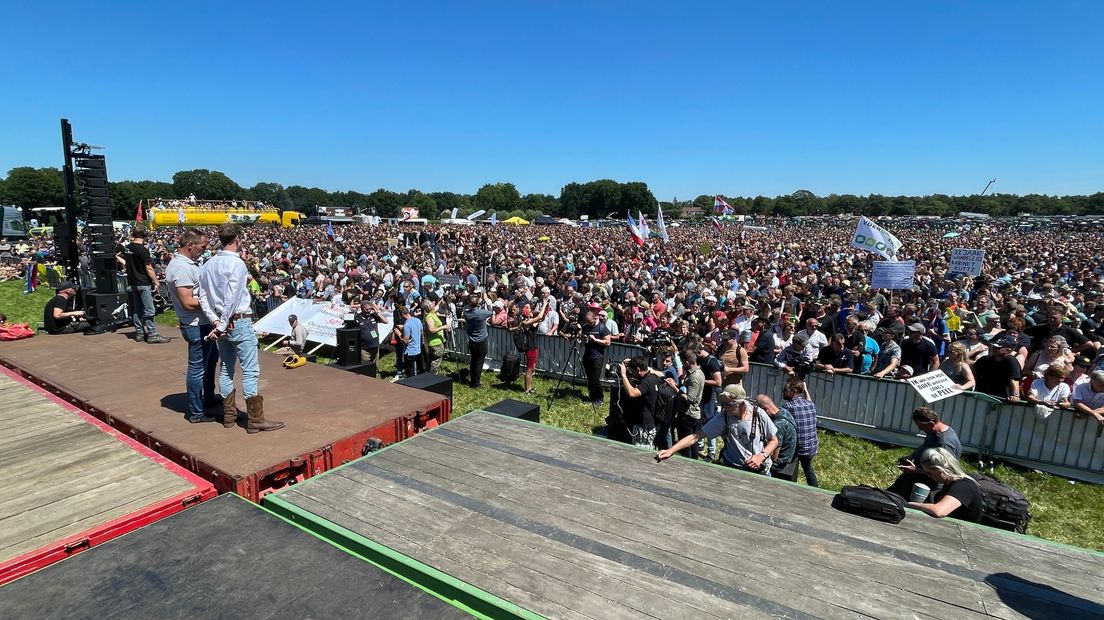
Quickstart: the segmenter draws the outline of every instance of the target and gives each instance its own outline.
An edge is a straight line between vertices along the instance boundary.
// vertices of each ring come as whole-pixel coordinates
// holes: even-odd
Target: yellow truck
[[[236,223],[244,225],[279,225],[284,228],[290,228],[299,224],[305,217],[302,213],[291,211],[283,211],[258,203],[243,202],[233,203],[209,201],[189,201],[152,199],[146,202],[150,205],[147,217],[150,228],[185,226],[215,226],[226,223]]]

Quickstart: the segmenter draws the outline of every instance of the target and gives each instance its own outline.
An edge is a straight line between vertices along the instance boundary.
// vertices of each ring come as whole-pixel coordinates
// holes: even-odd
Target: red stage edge
[[[195,488],[142,508],[137,511],[112,520],[91,529],[54,542],[0,564],[0,585],[19,578],[34,571],[178,512],[188,507],[213,498],[218,494],[213,485],[132,439],[19,374],[0,366],[0,372],[28,387],[149,459],[192,484]]]
[[[10,376],[22,378],[60,403],[87,413],[94,418],[93,422],[102,422],[113,429],[114,434],[155,452],[159,463],[178,466],[213,484],[219,494],[232,492],[257,504],[266,495],[364,456],[364,449],[369,439],[375,438],[389,445],[410,437],[448,421],[451,416],[451,401],[445,397],[434,406],[403,417],[396,418],[376,427],[350,435],[331,444],[245,476],[233,476],[183,451],[171,444],[165,443],[94,407],[81,395],[44,381],[5,361],[0,361],[0,366],[10,368],[14,373],[0,369]]]

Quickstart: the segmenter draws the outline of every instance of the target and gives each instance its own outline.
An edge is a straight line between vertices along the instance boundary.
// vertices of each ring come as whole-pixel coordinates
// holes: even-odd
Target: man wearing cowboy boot
[[[251,296],[247,288],[248,270],[239,253],[242,241],[240,225],[227,223],[217,229],[222,249],[202,266],[200,271],[199,294],[201,308],[214,327],[208,337],[216,341],[221,365],[219,378],[221,394],[223,398],[223,426],[231,429],[236,423],[237,412],[233,379],[235,365],[240,361],[242,369],[242,388],[247,406],[248,419],[246,429],[249,434],[280,429],[285,423],[264,419],[263,398],[257,393],[260,374],[257,337],[253,329]]]

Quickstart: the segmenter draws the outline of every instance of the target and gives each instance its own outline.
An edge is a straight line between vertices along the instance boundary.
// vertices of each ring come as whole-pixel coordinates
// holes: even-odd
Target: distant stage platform
[[[429,589],[459,599],[479,597],[496,603],[499,616],[602,619],[623,618],[1090,618],[1104,617],[1104,555],[946,519],[938,520],[914,511],[895,526],[833,510],[831,493],[677,457],[657,464],[651,451],[483,412],[474,412],[337,470],[265,498],[265,506],[343,547],[380,563]]]
[[[217,423],[189,424],[185,419],[186,343],[176,334],[171,343],[155,345],[134,342],[130,333],[94,335],[41,336],[2,344],[0,363],[215,485],[219,492],[232,491],[255,502],[266,492],[302,480],[362,456],[371,437],[390,444],[449,419],[452,404],[442,396],[316,364],[290,370],[281,367],[283,357],[261,351],[261,392],[266,416],[287,423],[282,430],[248,435],[242,426],[228,430]],[[237,403],[243,420],[245,415],[238,371]],[[171,337],[176,330],[162,328]]]
[[[85,550],[215,496],[214,487],[107,426],[7,370],[0,370],[0,559],[0,584]]]

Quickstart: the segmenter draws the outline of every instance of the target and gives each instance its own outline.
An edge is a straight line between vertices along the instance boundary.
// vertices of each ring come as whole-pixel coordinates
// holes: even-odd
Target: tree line
[[[541,214],[575,219],[585,215],[593,219],[639,211],[652,218],[658,203],[668,218],[712,216],[715,196],[704,194],[690,200],[658,201],[645,182],[620,182],[606,179],[564,185],[559,196],[533,193],[522,195],[511,182],[487,183],[472,195],[450,192],[394,191],[382,188],[370,193],[330,190],[262,181],[246,189],[222,172],[200,169],[176,172],[170,181],[113,181],[108,183],[115,219],[133,219],[139,200],[154,198],[185,198],[194,194],[198,199],[260,201],[313,216],[318,207],[353,207],[384,217],[398,217],[401,207],[415,206],[425,218],[448,217],[454,208],[461,218],[478,210],[499,214],[500,220],[516,215],[531,220]],[[952,216],[965,210],[1003,217],[1023,213],[1046,215],[1104,214],[1104,191],[1089,195],[1062,196],[1001,194],[962,196],[937,194],[925,196],[899,196],[835,194],[820,197],[804,189],[791,194],[772,197],[722,196],[738,214],[781,216],[835,214]],[[64,206],[64,180],[58,168],[16,167],[0,180],[0,204],[13,204],[25,209]]]

